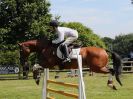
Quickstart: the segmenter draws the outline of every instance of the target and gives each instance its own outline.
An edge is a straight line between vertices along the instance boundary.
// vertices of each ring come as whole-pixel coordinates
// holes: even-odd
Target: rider
[[[69,54],[68,50],[67,46],[68,48],[68,44],[69,45],[78,39],[78,32],[75,30],[70,28],[64,27],[59,27],[58,24],[59,24],[57,20],[53,20],[49,23],[51,24],[49,25],[53,27],[53,31],[58,35],[58,38],[54,40],[52,40],[53,45],[54,44],[57,44],[63,42],[61,45],[62,45],[62,48],[64,52],[64,56],[65,58],[63,62],[68,62],[69,61],[70,62]]]

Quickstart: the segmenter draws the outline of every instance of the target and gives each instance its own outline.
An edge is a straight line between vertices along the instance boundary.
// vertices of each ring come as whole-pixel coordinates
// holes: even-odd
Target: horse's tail
[[[122,86],[122,85],[119,75],[120,77],[121,72],[122,68],[121,70],[122,67],[121,58],[117,53],[112,51],[106,50],[107,52],[111,53],[111,56],[113,63],[114,74],[116,79],[121,86]]]

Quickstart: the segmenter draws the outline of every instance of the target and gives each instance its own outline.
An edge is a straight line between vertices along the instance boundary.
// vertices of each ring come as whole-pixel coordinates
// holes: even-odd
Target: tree
[[[121,56],[126,57],[127,57],[127,56],[131,50],[132,52],[133,50],[133,33],[131,33],[126,35],[122,35],[116,36],[116,37],[113,43],[113,50],[119,53]]]
[[[106,37],[102,38],[102,39],[109,50],[113,50],[113,43],[114,39],[107,37]]]
[[[18,52],[16,43],[24,41],[31,39],[39,38],[41,36],[45,34],[47,34],[48,24],[51,19],[51,15],[49,10],[50,4],[47,0],[0,0],[0,51],[1,59],[0,64],[12,64],[16,63],[16,60],[14,59],[17,59],[17,62],[19,58],[15,58],[19,55]]]
[[[47,33],[46,32],[48,28],[47,24],[48,24],[51,18],[51,14],[49,12],[50,3],[46,0],[1,0],[0,5],[0,33],[1,37],[0,38],[0,43],[12,44],[16,44],[19,41],[24,41],[24,40],[36,38],[45,33]]]

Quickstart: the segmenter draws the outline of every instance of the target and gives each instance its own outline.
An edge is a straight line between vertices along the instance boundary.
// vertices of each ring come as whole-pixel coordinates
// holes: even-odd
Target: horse
[[[109,78],[107,84],[110,87],[115,90],[117,90],[114,84],[113,83],[113,78],[112,78],[115,74],[115,77],[118,83],[122,86],[122,84],[119,76],[121,73],[121,60],[118,54],[114,52],[106,50],[102,48],[92,46],[88,47],[81,47],[79,53],[82,57],[82,63],[83,67],[91,68],[89,69],[93,72],[99,73],[103,73],[105,74],[109,73]],[[54,46],[56,45],[52,44],[51,40],[45,37],[42,39],[29,40],[24,42],[18,43],[18,44],[20,48],[20,63],[21,63],[23,67],[28,60],[28,55],[29,57],[30,53],[35,52],[38,54],[39,65],[44,68],[49,68],[51,69],[55,67],[55,66],[59,66],[60,69],[76,69],[78,68],[78,64],[76,59],[71,59],[71,62],[67,62],[62,64],[62,60],[56,55],[57,47],[58,45]],[[39,84],[39,81],[37,80],[38,74],[38,69],[34,69],[33,72],[33,77],[36,81],[37,84]],[[109,54],[111,54],[111,56],[113,63],[113,68],[109,68],[108,66],[109,60]]]

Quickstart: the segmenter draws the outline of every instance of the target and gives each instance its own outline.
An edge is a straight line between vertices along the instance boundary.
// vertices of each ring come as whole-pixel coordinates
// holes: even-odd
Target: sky
[[[114,38],[117,36],[126,34],[133,33],[133,4],[131,4],[131,0],[49,0],[51,4],[50,11],[54,17],[57,16],[61,16],[60,21],[67,22],[79,22],[91,29],[93,30],[93,32],[101,37],[107,37]]]

